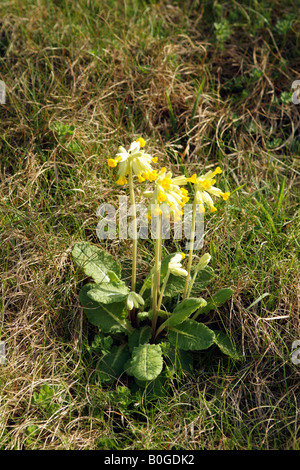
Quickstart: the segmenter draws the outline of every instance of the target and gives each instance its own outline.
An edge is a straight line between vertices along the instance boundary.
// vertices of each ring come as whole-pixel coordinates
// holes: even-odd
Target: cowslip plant
[[[131,144],[128,151],[124,147],[120,147],[116,157],[108,159],[107,163],[112,169],[117,168],[117,185],[129,185],[133,233],[132,275],[130,288],[122,279],[121,266],[111,255],[94,244],[83,242],[76,243],[72,250],[73,260],[93,282],[89,282],[82,287],[79,293],[80,302],[89,321],[99,329],[97,340],[101,353],[98,369],[103,381],[115,380],[124,374],[133,377],[138,385],[142,386],[157,379],[168,377],[178,371],[192,372],[194,352],[205,350],[216,344],[224,354],[235,360],[242,358],[231,340],[224,332],[213,330],[198,319],[225,303],[231,296],[233,292],[230,288],[222,288],[208,299],[192,296],[195,281],[197,281],[197,292],[205,289],[214,276],[214,271],[209,265],[211,257],[209,253],[205,253],[193,263],[195,258],[193,241],[195,236],[195,220],[197,211],[204,213],[207,206],[212,213],[216,211],[212,197],[221,197],[226,201],[230,194],[215,187],[215,176],[223,171],[218,167],[202,176],[193,175],[188,177],[182,175],[173,177],[172,172],[163,167],[158,171],[154,169],[152,163],[157,163],[157,158],[145,153],[144,149],[145,143],[141,137]],[[138,245],[135,194],[135,183],[142,184],[146,181],[152,186],[143,192],[150,202],[148,209],[148,218],[156,218],[156,233],[153,266],[141,285],[137,290],[137,251]],[[173,252],[162,259],[163,246],[162,225],[163,217],[172,215],[174,223],[182,216],[185,204],[190,200],[186,187],[189,183],[194,189],[192,211],[191,241],[187,258],[184,253]]]

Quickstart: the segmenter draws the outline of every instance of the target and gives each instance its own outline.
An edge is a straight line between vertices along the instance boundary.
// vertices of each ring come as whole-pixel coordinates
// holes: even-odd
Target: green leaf
[[[215,335],[215,339],[214,341],[223,353],[229,356],[233,359],[236,360],[240,360],[242,359],[242,355],[237,349],[235,345],[232,341],[229,336],[224,333],[223,332],[214,330]]]
[[[233,292],[232,290],[228,288],[223,288],[225,289],[221,289],[214,294],[211,298],[211,299],[207,300],[207,305],[203,307],[200,308],[193,317],[194,320],[199,314],[208,314],[211,310],[215,310],[218,307],[222,305],[232,296]]]
[[[104,355],[104,357],[98,362],[97,367],[97,371],[101,373],[100,375],[102,380],[108,382],[113,381],[119,378],[124,371],[125,362],[130,358],[130,354],[128,349],[127,344],[121,344],[123,345],[112,347],[112,351]]]
[[[92,300],[99,303],[108,304],[121,302],[125,300],[129,292],[129,290],[124,283],[102,283],[100,284],[95,284],[94,287],[89,290],[87,294]]]
[[[135,329],[131,334],[128,339],[129,348],[131,351],[136,347],[137,347],[146,343],[150,340],[151,336],[151,327],[149,326],[145,326],[139,329]]]
[[[99,248],[98,247],[87,242],[81,242],[76,244],[75,244],[72,250],[72,256],[75,263],[81,268],[82,268],[85,274],[93,279],[98,283],[105,282],[110,282],[111,278],[108,272],[113,272],[117,278],[120,278],[121,272],[121,266],[114,260],[112,256]]]
[[[201,350],[209,348],[214,342],[215,337],[215,333],[210,329],[206,326],[191,319],[188,319],[176,327],[172,327],[169,329],[168,338],[172,345],[184,350]]]
[[[128,333],[132,331],[132,327],[124,317],[127,314],[124,302],[116,303],[112,303],[108,305],[100,304],[92,300],[88,295],[89,290],[94,288],[95,284],[87,284],[79,291],[79,298],[89,321],[94,325],[100,328],[103,333]]]
[[[173,327],[180,324],[184,321],[194,312],[200,307],[204,299],[198,298],[189,298],[184,300],[179,304],[175,308],[173,312],[169,318],[164,322],[164,325],[169,328],[169,327]]]
[[[211,260],[212,268],[214,269],[216,267],[217,261],[217,254],[215,245],[213,241],[211,241],[210,244],[210,248]]]
[[[151,344],[145,344],[134,348],[133,350],[131,363],[130,364],[130,371],[135,378],[142,381],[149,380],[154,380],[161,373],[163,366],[163,360],[162,353],[161,349],[159,345]]]

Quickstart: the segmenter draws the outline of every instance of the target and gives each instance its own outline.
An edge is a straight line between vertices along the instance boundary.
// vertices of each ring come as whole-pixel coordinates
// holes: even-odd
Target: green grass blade
[[[260,208],[266,217],[269,223],[272,230],[276,236],[278,235],[277,230],[276,228],[272,217],[265,207],[256,199],[254,199],[256,203]]]
[[[193,107],[192,112],[191,119],[189,124],[189,128],[191,129],[193,124],[199,101],[201,95],[206,81],[205,76],[202,80],[200,85],[197,91]]]
[[[284,195],[285,183],[285,179],[283,179],[280,186],[278,196],[276,208],[276,215],[278,214],[281,208],[283,201]]]
[[[175,116],[171,102],[169,94],[167,90],[166,91],[166,97],[169,110],[171,121],[172,126],[174,133],[177,133],[178,131],[177,124]]]

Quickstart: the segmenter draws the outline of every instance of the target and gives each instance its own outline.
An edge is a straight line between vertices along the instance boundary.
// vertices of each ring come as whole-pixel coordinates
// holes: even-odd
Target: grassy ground
[[[0,79],[6,83],[7,99],[1,106],[0,172],[1,296],[0,339],[6,342],[7,365],[0,365],[0,449],[232,449],[236,450],[299,449],[299,366],[291,361],[291,344],[299,338],[299,145],[300,105],[292,103],[292,83],[299,78],[300,42],[300,22],[295,2],[274,0],[254,1],[129,1],[5,0],[0,4]],[[130,242],[98,242],[96,208],[103,202],[116,202],[118,194],[128,191],[115,186],[105,160],[116,152],[118,145],[126,144],[141,135],[161,162],[180,175],[180,156],[189,175],[218,164],[225,170],[219,179],[222,189],[231,191],[243,185],[226,203],[220,204],[218,212],[206,219],[207,236],[204,249],[212,251],[217,277],[205,294],[219,287],[233,287],[233,299],[206,320],[231,334],[243,354],[243,362],[235,363],[223,356],[208,352],[200,354],[194,375],[172,383],[172,393],[155,400],[133,394],[124,382],[108,388],[100,384],[95,373],[96,358],[90,346],[95,331],[88,325],[79,304],[78,292],[84,278],[71,263],[70,249],[75,242],[87,240],[118,256],[129,279],[131,262]],[[141,245],[139,265],[141,276],[147,273],[151,255],[151,243]]]

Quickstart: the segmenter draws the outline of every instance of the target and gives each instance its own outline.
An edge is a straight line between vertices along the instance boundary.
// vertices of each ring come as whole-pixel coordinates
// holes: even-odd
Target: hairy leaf
[[[95,284],[87,284],[79,291],[79,298],[89,321],[100,328],[103,333],[119,333],[123,332],[128,333],[132,331],[132,328],[128,321],[124,318],[124,314],[126,315],[125,305],[124,302],[114,303],[107,305],[98,303],[94,301],[87,295],[90,289],[94,288]]]
[[[74,261],[79,267],[83,269],[84,273],[98,283],[109,282],[112,276],[109,272],[113,272],[117,278],[120,278],[121,272],[121,266],[114,260],[112,256],[99,248],[98,247],[87,242],[81,242],[76,244],[75,244],[72,250],[72,256]]]
[[[195,311],[203,304],[204,300],[201,298],[190,298],[183,300],[181,303],[176,306],[173,312],[170,317],[166,320],[165,325],[168,327],[173,327],[180,324],[184,321]]]
[[[94,287],[87,292],[88,297],[89,297],[96,302],[105,304],[116,303],[121,302],[125,300],[129,292],[129,290],[124,283],[103,283],[99,284],[95,284]]]
[[[130,366],[130,371],[135,378],[142,381],[149,380],[154,380],[161,373],[163,366],[163,360],[162,353],[161,349],[159,345],[151,344],[145,344],[134,348],[132,354],[132,358]]]

